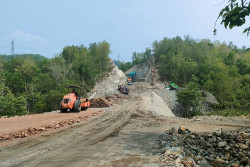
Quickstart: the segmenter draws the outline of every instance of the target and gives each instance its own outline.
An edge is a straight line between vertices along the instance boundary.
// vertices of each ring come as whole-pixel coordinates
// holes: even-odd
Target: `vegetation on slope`
[[[200,98],[200,93],[194,93],[203,90],[210,92],[216,97],[219,103],[215,108],[218,113],[223,113],[223,115],[230,115],[227,111],[234,113],[233,115],[237,115],[237,113],[245,115],[250,115],[249,111],[250,109],[250,48],[244,47],[241,49],[231,43],[227,44],[216,41],[212,43],[210,40],[195,40],[186,35],[185,39],[178,37],[170,39],[165,37],[163,40],[154,42],[152,51],[154,55],[162,81],[171,81],[187,88],[179,92],[178,97],[178,101],[184,105],[189,112],[194,111],[198,105],[196,100]],[[146,57],[138,56],[133,60],[132,65],[136,62],[139,62],[148,57],[146,54]],[[140,54],[144,56],[146,52]],[[188,100],[189,104],[185,104]]]
[[[34,56],[17,55],[13,57],[5,55],[0,56],[0,115],[21,115],[25,114],[49,112],[58,109],[60,101],[65,93],[67,93],[66,86],[71,85],[83,86],[83,94],[89,91],[91,87],[109,71],[111,70],[111,63],[108,56],[110,53],[110,45],[104,41],[102,42],[90,44],[88,48],[82,45],[80,46],[68,46],[64,48],[61,54],[51,59],[32,57]]]

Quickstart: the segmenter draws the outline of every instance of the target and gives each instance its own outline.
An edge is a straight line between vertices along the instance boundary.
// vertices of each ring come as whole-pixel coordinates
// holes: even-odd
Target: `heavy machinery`
[[[86,110],[90,105],[90,101],[86,98],[81,98],[80,95],[76,90],[78,90],[80,91],[79,93],[81,93],[81,91],[82,88],[78,86],[68,86],[68,92],[63,98],[63,99],[60,104],[60,110],[62,113],[67,112],[73,111],[76,112],[80,112],[82,110]]]
[[[136,73],[134,72],[130,72],[128,75],[128,79],[127,80],[129,86],[130,84],[131,86],[132,82],[134,82],[136,77]]]
[[[130,93],[129,92],[129,90],[126,86],[122,85],[118,85],[118,89],[121,93],[126,94]]]
[[[129,78],[127,80],[128,85],[132,85],[132,80],[133,79]]]

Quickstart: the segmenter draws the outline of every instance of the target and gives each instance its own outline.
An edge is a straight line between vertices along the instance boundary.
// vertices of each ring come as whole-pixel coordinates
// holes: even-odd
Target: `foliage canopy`
[[[111,70],[111,63],[109,58],[110,50],[110,45],[105,41],[102,42],[90,44],[88,48],[82,45],[80,46],[68,46],[63,49],[62,53],[52,59],[48,59],[38,55],[18,55],[12,56],[4,55],[0,55],[0,115],[22,115],[28,113],[40,113],[47,112],[58,109],[60,101],[65,93],[67,93],[66,85],[76,85],[84,87],[83,92],[84,96],[98,80],[105,76],[107,72]]]
[[[228,2],[229,4],[221,10],[218,16],[218,18],[222,18],[221,24],[224,24],[225,28],[229,27],[231,29],[235,27],[236,26],[238,27],[244,25],[246,22],[247,17],[250,15],[250,2],[246,0],[229,0]],[[243,33],[247,33],[247,37],[249,35],[250,31],[250,26],[246,28],[245,28],[243,32]],[[217,31],[214,27],[214,32],[216,35],[216,31]]]

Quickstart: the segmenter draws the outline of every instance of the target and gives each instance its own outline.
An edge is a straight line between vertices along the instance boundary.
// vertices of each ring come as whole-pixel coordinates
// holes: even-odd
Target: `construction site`
[[[19,167],[32,166],[41,167],[53,166],[88,167],[113,167],[142,166],[146,167],[165,166],[183,166],[187,167],[202,166],[249,166],[250,162],[250,117],[242,117],[200,116],[189,118],[181,118],[176,108],[177,104],[176,89],[178,86],[173,83],[165,83],[160,81],[158,74],[157,69],[153,64],[154,60],[149,60],[132,68],[124,73],[115,66],[111,72],[88,93],[87,97],[91,105],[85,110],[77,112],[68,112],[54,111],[41,114],[0,118],[0,166],[5,167],[14,166]]]

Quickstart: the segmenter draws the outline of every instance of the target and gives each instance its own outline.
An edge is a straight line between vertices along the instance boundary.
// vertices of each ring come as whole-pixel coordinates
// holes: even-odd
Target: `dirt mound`
[[[125,84],[127,78],[125,74],[114,65],[114,67],[110,73],[108,74],[106,78],[105,78],[95,86],[95,87],[88,95],[89,99],[95,98],[106,97],[106,96],[119,93],[117,89],[118,87],[118,85]]]
[[[113,105],[113,104],[117,104],[118,103],[124,99],[125,99],[129,96],[121,94],[120,94],[113,94],[115,95],[110,95],[104,98],[103,97],[101,98],[92,98],[90,101],[92,109],[93,108],[98,108],[109,107]]]
[[[97,108],[108,107],[112,105],[108,102],[110,101],[108,101],[104,98],[94,98],[90,100],[90,102],[91,106],[89,107],[93,108]]]
[[[149,96],[145,96],[141,99],[143,100],[141,107],[140,106],[139,110],[144,111],[148,111],[154,115],[155,116],[160,116],[175,117],[171,110],[168,106],[164,101],[163,99],[153,92],[151,92]]]

